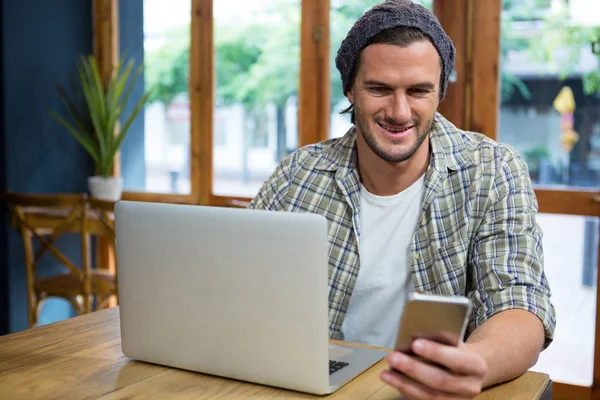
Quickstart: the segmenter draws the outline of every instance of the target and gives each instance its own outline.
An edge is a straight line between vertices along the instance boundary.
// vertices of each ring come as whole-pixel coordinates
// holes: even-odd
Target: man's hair
[[[400,26],[394,28],[388,29],[381,32],[375,36],[368,42],[367,46],[373,44],[389,44],[396,45],[400,47],[407,47],[415,43],[423,41],[427,41],[433,44],[430,38],[419,29],[411,27]],[[361,66],[361,52],[357,58],[358,59],[350,75],[350,87],[353,86],[358,70]],[[351,123],[355,125],[355,112],[353,104],[340,112],[342,114],[351,113]],[[443,77],[441,73],[440,78],[440,91]],[[440,56],[440,65],[443,71],[443,63]]]

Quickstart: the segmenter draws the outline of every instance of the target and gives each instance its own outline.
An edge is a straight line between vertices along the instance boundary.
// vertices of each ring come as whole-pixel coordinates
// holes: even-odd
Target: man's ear
[[[346,96],[348,100],[352,105],[354,104],[354,100],[353,89],[350,89],[346,94]]]

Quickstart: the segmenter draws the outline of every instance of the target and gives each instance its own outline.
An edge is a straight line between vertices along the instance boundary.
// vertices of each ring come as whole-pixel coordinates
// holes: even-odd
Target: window
[[[224,0],[214,3],[214,28],[216,83],[215,120],[213,150],[213,194],[223,196],[253,197],[281,160],[297,148],[298,144],[297,104],[300,57],[300,0],[265,1]]]
[[[139,57],[144,63],[144,87],[153,89],[153,94],[144,110],[141,132],[128,135],[122,154],[122,171],[124,178],[125,190],[158,193],[189,194],[191,190],[190,177],[190,109],[188,92],[191,0],[179,0],[168,2],[157,0],[143,0],[143,35]],[[137,48],[135,43],[126,47],[122,41],[132,41],[138,32],[130,32],[128,21],[122,21],[121,47],[124,54],[128,55],[130,48]],[[119,3],[123,12],[133,5]],[[129,15],[121,12],[121,19]]]
[[[600,184],[600,88],[598,84],[600,57],[591,53],[590,39],[596,34],[600,38],[600,30],[592,25],[582,24],[580,17],[592,11],[580,2],[553,1],[552,8],[532,2],[518,4],[503,0],[501,32],[501,59],[500,100],[498,140],[512,145],[525,159],[540,202],[544,203],[545,189],[558,189],[568,194],[567,190],[599,190]],[[551,214],[539,214],[538,220],[544,232],[545,270],[551,288],[559,322],[556,329],[554,342],[541,356],[533,370],[547,372],[554,381],[590,388],[594,382],[594,349],[597,287],[596,274],[598,263],[598,217]],[[562,206],[565,212],[583,212],[567,204]]]
[[[598,218],[555,214],[538,214],[538,222],[544,234],[543,240],[544,252],[544,270],[552,292],[552,300],[556,310],[558,320],[553,343],[543,352],[532,370],[548,373],[553,380],[575,385],[591,386],[593,381],[595,323],[596,315],[596,293],[595,286],[598,257]]]
[[[541,8],[534,2],[514,4],[514,2],[505,0],[503,4],[501,55],[501,107],[499,117],[499,140],[510,143],[525,157],[533,181],[539,187],[575,187],[596,188],[600,185],[600,84],[598,68],[600,57],[591,52],[590,39],[595,35],[600,38],[600,27],[581,23],[589,9],[580,2],[565,3],[559,0],[553,9]],[[524,16],[539,15],[536,22],[524,21]],[[527,134],[523,135],[523,127],[527,127]]]
[[[596,316],[598,308],[598,254],[599,180],[597,156],[598,128],[598,68],[600,56],[591,52],[592,44],[600,38],[597,18],[599,6],[581,0],[518,1],[473,2],[473,7],[467,15],[467,31],[462,22],[453,22],[452,10],[445,14],[446,29],[451,31],[458,46],[458,79],[446,110],[455,117],[461,127],[481,132],[496,140],[512,145],[526,160],[539,206],[538,222],[544,233],[545,270],[552,292],[558,320],[554,342],[541,355],[533,370],[549,373],[553,383],[553,393],[560,398],[593,399],[600,375],[600,331]],[[465,57],[470,64],[467,70]]]

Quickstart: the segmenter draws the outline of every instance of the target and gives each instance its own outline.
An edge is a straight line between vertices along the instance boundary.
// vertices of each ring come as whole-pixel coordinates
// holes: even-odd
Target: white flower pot
[[[121,199],[123,187],[123,181],[122,177],[111,177],[105,178],[101,176],[90,176],[88,179],[88,185],[89,191],[92,197],[102,200],[115,201],[115,202]]]

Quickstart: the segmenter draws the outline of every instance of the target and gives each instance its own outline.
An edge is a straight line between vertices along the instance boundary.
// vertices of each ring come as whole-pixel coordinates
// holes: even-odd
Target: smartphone
[[[463,296],[448,296],[414,293],[409,293],[401,318],[395,346],[395,350],[412,355],[411,347],[414,340],[420,338],[427,339],[451,346],[457,346],[464,336],[470,316],[472,307],[470,299]]]

